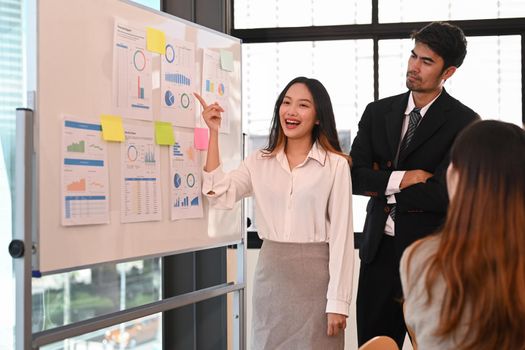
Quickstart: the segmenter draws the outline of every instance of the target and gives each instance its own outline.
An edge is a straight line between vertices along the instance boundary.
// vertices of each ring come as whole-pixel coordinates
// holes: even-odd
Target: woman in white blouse
[[[267,148],[251,154],[235,171],[224,173],[220,165],[218,138],[222,107],[216,103],[208,105],[199,95],[195,94],[203,108],[203,117],[210,130],[209,146],[203,178],[203,192],[215,208],[230,209],[236,201],[251,195],[255,197],[259,235],[264,242],[259,255],[253,287],[252,350],[267,349],[343,349],[345,328],[351,299],[354,251],[349,157],[342,153],[337,136],[334,114],[328,93],[319,81],[299,76],[288,83],[277,99]]]

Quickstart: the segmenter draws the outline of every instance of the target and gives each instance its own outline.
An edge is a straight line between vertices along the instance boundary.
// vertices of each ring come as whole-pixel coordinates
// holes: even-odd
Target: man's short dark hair
[[[466,55],[467,51],[466,49],[467,43],[465,36],[462,30],[458,27],[445,22],[432,22],[419,30],[412,33],[411,37],[417,42],[422,43],[426,45],[441,57],[444,59],[444,65],[443,70],[451,66],[460,67]]]

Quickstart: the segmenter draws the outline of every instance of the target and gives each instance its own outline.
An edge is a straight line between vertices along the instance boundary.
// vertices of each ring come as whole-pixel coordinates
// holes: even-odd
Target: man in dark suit
[[[359,346],[377,335],[389,335],[402,347],[406,332],[402,310],[402,293],[399,274],[399,260],[404,249],[414,241],[436,231],[445,219],[448,202],[445,175],[449,162],[449,150],[457,134],[467,125],[478,118],[477,114],[447,93],[442,86],[462,63],[466,53],[466,40],[462,30],[447,23],[433,22],[412,35],[415,44],[408,61],[406,84],[409,91],[403,94],[382,99],[369,104],[364,112],[350,153],[353,159],[352,176],[354,194],[369,196],[363,239],[360,248],[361,261],[357,302],[357,324]]]

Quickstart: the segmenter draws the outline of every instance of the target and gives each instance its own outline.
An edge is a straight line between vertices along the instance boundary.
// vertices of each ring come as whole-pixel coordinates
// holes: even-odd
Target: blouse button
[[[384,212],[388,214],[390,211],[390,207],[389,206],[385,206],[384,208]]]

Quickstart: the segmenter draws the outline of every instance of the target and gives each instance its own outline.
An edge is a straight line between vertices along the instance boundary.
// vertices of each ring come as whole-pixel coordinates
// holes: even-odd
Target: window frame
[[[230,35],[240,38],[243,43],[261,43],[297,41],[315,41],[361,39],[373,39],[373,62],[374,100],[379,100],[379,41],[386,39],[403,39],[410,38],[410,34],[415,30],[424,26],[430,22],[414,22],[380,23],[378,19],[378,0],[372,0],[372,16],[370,24],[357,24],[326,26],[288,27],[270,28],[236,29],[234,25],[234,0],[231,0],[230,10]],[[521,35],[521,83],[522,121],[525,125],[525,18],[505,18],[499,19],[452,20],[446,21],[463,29],[466,36],[490,36]]]

